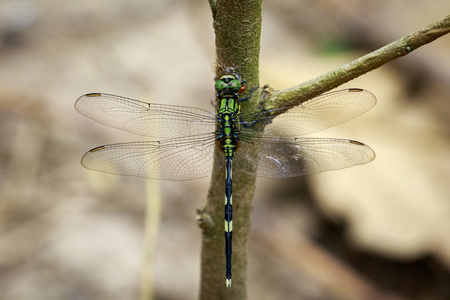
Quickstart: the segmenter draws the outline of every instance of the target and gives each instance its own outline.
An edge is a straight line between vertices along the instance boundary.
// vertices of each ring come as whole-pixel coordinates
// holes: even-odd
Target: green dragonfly
[[[221,76],[215,83],[217,106],[216,114],[205,110],[191,107],[148,103],[123,97],[101,93],[92,93],[81,96],[75,103],[75,108],[83,115],[108,126],[121,129],[132,133],[158,139],[153,141],[112,144],[93,148],[82,157],[82,166],[92,170],[114,174],[166,180],[190,180],[209,176],[214,164],[225,165],[225,232],[226,286],[231,286],[232,226],[232,163],[235,158],[246,160],[249,167],[244,167],[238,170],[250,176],[274,178],[284,178],[340,169],[367,163],[375,159],[375,154],[369,146],[353,140],[322,138],[304,138],[300,136],[319,131],[348,121],[371,109],[376,103],[376,97],[368,91],[361,89],[347,89],[325,93],[297,106],[284,107],[285,113],[275,116],[268,110],[264,112],[241,112],[241,103],[251,97],[239,97],[246,88],[245,80],[241,80],[239,73]],[[222,159],[214,159],[214,150],[216,146],[223,152]],[[264,125],[264,133],[254,130],[259,125]]]

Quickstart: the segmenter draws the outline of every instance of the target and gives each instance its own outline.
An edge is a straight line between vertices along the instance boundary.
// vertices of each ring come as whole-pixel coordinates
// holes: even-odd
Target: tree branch
[[[247,283],[246,279],[247,265],[247,244],[250,225],[250,218],[252,203],[255,187],[255,177],[247,176],[238,170],[245,162],[236,156],[232,166],[237,170],[233,172],[233,230],[232,285],[229,289],[225,286],[224,223],[224,197],[225,187],[224,154],[216,149],[214,167],[206,205],[199,213],[199,221],[203,234],[201,261],[201,276],[200,299],[204,300],[229,299],[246,299]],[[259,86],[259,61],[262,0],[209,0],[213,16],[213,24],[216,37],[216,77],[219,77],[225,73],[238,72],[250,88]]]
[[[266,105],[266,109],[274,109],[273,115],[277,115],[283,113],[287,107],[291,107],[297,105],[306,100],[310,99],[341,85],[381,66],[395,59],[408,54],[422,46],[429,43],[442,36],[450,32],[450,15],[428,26],[407,35],[383,47],[364,56],[331,71],[306,82],[290,88],[272,93],[268,99]]]

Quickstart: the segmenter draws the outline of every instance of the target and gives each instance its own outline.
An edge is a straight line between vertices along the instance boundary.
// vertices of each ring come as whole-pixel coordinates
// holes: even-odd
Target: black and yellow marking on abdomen
[[[226,285],[227,287],[231,286],[231,280],[232,266],[231,262],[232,252],[232,158],[227,156],[226,161],[226,167],[225,190],[225,215],[224,219],[225,231],[225,246],[226,268]]]

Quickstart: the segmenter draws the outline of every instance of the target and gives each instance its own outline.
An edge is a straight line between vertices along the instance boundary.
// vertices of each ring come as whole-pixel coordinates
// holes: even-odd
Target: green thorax
[[[216,133],[218,143],[221,149],[225,154],[226,157],[232,158],[239,142],[239,133],[240,125],[238,120],[240,112],[239,93],[242,92],[245,87],[244,82],[240,80],[238,74],[234,75],[224,75],[216,82],[215,86],[217,93],[216,97],[218,101],[217,112],[218,129]]]

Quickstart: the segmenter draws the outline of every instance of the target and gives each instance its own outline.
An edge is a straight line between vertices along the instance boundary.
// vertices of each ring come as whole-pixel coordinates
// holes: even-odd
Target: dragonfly
[[[246,88],[246,81],[241,79],[238,73],[223,75],[215,81],[215,87],[217,104],[215,113],[198,108],[183,106],[148,103],[128,98],[102,93],[94,93],[86,94],[77,99],[74,107],[83,115],[105,125],[155,139],[148,141],[112,144],[100,146],[90,150],[83,156],[81,164],[86,168],[106,173],[164,180],[190,180],[209,176],[215,164],[225,166],[225,252],[226,264],[225,268],[226,286],[231,286],[232,270],[232,166],[233,160],[242,159],[248,163],[238,170],[252,176],[271,178],[282,178],[298,176],[345,168],[370,162],[375,158],[375,153],[368,145],[354,140],[329,138],[306,138],[301,136],[322,130],[348,121],[371,109],[376,103],[376,97],[366,89],[352,88],[328,92],[294,106],[283,107],[284,113],[276,115],[269,109],[264,112],[241,112],[241,103],[251,98],[254,88],[248,97],[241,96]],[[214,151],[216,147],[222,152],[220,159],[214,159]],[[254,128],[263,125],[265,130],[259,131]]]

